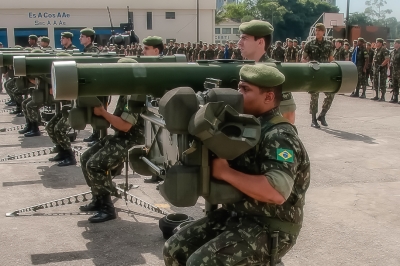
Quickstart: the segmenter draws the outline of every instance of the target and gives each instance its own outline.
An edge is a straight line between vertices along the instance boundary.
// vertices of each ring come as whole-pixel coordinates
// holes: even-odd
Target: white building
[[[141,40],[150,35],[161,36],[165,41],[172,39],[181,42],[197,42],[197,0],[123,0],[111,1],[101,0],[91,1],[73,0],[65,1],[29,0],[1,1],[0,10],[0,40],[6,48],[16,45],[28,46],[28,35],[33,34],[39,36],[48,36],[51,41],[50,45],[57,48],[61,47],[59,39],[61,32],[69,31],[74,34],[73,43],[80,48],[83,48],[79,43],[79,31],[88,26],[96,31],[96,42],[103,46],[111,34],[110,22],[106,6],[109,6],[115,32],[123,32],[119,28],[120,24],[128,22],[127,6],[129,6],[134,25],[135,32]],[[216,5],[215,0],[199,0],[199,40],[210,43],[214,40],[215,16]]]
[[[230,20],[226,20],[216,25],[215,26],[215,39],[214,43],[220,43],[224,44],[228,41],[234,41],[236,44],[239,40],[240,35],[239,31],[239,27],[241,23],[238,23]]]

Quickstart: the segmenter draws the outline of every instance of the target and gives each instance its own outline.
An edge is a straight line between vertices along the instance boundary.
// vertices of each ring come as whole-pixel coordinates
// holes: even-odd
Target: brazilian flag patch
[[[277,148],[277,159],[278,161],[287,162],[293,163],[294,161],[293,156],[294,158],[293,151],[288,149],[283,149],[279,148],[278,150]]]

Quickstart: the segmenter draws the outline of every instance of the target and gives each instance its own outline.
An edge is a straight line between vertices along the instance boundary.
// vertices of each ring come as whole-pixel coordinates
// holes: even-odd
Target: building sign
[[[66,26],[67,24],[67,20],[71,17],[69,13],[63,12],[54,13],[44,12],[36,12],[38,13],[33,12],[29,12],[28,15],[29,19],[33,20],[35,26],[47,26],[51,25],[58,26]]]
[[[228,37],[232,35],[215,35],[215,40],[229,40],[230,38]]]

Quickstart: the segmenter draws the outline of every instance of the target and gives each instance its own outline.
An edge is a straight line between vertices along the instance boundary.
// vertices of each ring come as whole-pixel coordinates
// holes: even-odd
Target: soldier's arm
[[[307,42],[306,44],[303,51],[302,56],[301,62],[305,63],[309,61],[309,57],[308,50],[309,45]]]
[[[367,52],[365,50],[364,52],[365,62],[363,70],[365,73],[368,68],[369,62],[369,56]]]
[[[98,116],[101,116],[107,120],[111,125],[119,130],[124,132],[128,132],[136,121],[133,119],[133,115],[131,118],[123,119],[122,116],[120,117],[114,115],[106,111],[103,106],[99,106],[101,107],[94,107],[94,114]],[[128,116],[129,115],[125,116],[128,117]]]
[[[385,54],[385,59],[381,65],[381,66],[385,66],[389,63],[390,59],[388,51],[386,51]]]

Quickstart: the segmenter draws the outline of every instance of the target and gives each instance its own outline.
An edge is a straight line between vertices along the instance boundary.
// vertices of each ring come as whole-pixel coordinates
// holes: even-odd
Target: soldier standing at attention
[[[38,38],[36,35],[29,35],[28,39],[28,43],[31,48],[35,48],[40,46],[37,44]]]
[[[302,41],[300,49],[298,53],[298,61],[296,62],[301,62],[302,58],[302,56],[306,42],[307,41]]]
[[[335,47],[333,56],[335,61],[348,61],[348,55],[344,49],[343,46],[343,40],[341,39],[337,39],[335,42]]]
[[[282,42],[281,41],[277,41],[276,43],[276,47],[274,49],[272,53],[272,58],[277,61],[284,62],[285,58],[285,50],[282,46]]]
[[[87,53],[98,53],[99,51],[97,47],[93,45],[94,40],[95,36],[95,32],[94,30],[89,28],[86,28],[80,31],[80,42],[84,47],[84,52]]]
[[[386,48],[382,47],[384,42],[383,38],[377,38],[376,41],[376,49],[374,54],[373,65],[373,72],[374,78],[373,85],[375,92],[376,96],[370,99],[372,100],[385,101],[386,86],[387,78],[387,72],[388,64],[390,60],[389,56],[389,52]],[[381,96],[379,99],[379,88],[381,92]]]
[[[367,42],[366,47],[369,56],[368,61],[369,61],[367,70],[366,75],[366,83],[369,87],[369,80],[370,80],[372,84],[373,80],[373,75],[372,66],[374,54],[374,52],[372,48],[372,46],[370,42]]]
[[[69,32],[62,32],[61,35],[61,41],[60,39],[61,45],[62,45],[64,50],[70,50],[77,49],[77,47],[76,46],[72,44],[73,33]]]
[[[315,32],[316,38],[306,43],[303,53],[302,61],[305,62],[312,61],[316,61],[320,63],[325,63],[330,62],[334,60],[333,55],[333,50],[331,42],[324,38],[325,31],[325,27],[323,23],[318,23],[315,27]],[[335,94],[336,93],[325,93],[326,96],[323,103],[322,110],[320,114],[317,118],[319,92],[315,93],[310,93],[311,97],[310,106],[310,113],[312,116],[312,120],[311,127],[320,128],[320,126],[316,120],[320,121],[323,126],[328,126],[326,121],[325,116],[332,104]]]
[[[390,63],[392,67],[391,70],[391,75],[393,83],[393,94],[392,99],[388,102],[393,103],[400,103],[398,99],[399,92],[400,78],[400,50],[399,52],[400,44],[400,39],[396,39],[394,43],[394,48],[392,52],[391,53],[391,59]]]
[[[204,60],[205,58],[205,54],[207,49],[207,45],[205,43],[203,46],[203,49],[199,51],[198,58],[198,60]]]
[[[178,48],[176,53],[178,54],[182,54],[186,55],[186,49],[183,42],[182,41],[179,48]]]
[[[210,45],[209,43],[209,48],[206,50],[205,55],[205,59],[209,60],[213,60],[214,58],[214,50],[211,43]]]
[[[288,47],[285,50],[285,54],[284,52],[285,58],[285,62],[298,62],[297,59],[297,55],[298,51],[297,50],[293,45],[293,40],[289,39],[288,38],[287,43]]]
[[[310,164],[307,152],[297,134],[295,127],[280,115],[279,106],[285,77],[278,69],[261,64],[243,66],[240,71],[239,92],[243,94],[244,102],[244,113],[252,115],[259,119],[262,133],[257,148],[252,149],[231,161],[219,158],[212,160],[211,173],[212,177],[226,182],[244,193],[243,199],[235,203],[223,204],[222,208],[209,212],[206,217],[199,219],[184,227],[166,241],[163,251],[165,265],[170,266],[187,265],[191,266],[240,265],[275,265],[295,244],[302,225],[305,195],[310,183]]]
[[[48,37],[44,36],[45,37],[41,37],[40,46],[43,49],[52,49],[52,47],[48,44],[50,43],[50,39]]]
[[[355,97],[366,98],[366,73],[368,66],[369,60],[369,56],[367,51],[364,45],[366,41],[362,38],[358,38],[358,45],[355,49],[354,52],[356,57],[356,61],[355,63],[357,67],[358,77],[358,81],[356,89],[350,96],[351,97]],[[362,87],[362,94],[363,95],[359,96],[359,91]]]
[[[171,55],[172,55],[176,54],[179,47],[178,48],[178,43],[176,42],[175,41],[174,46],[171,50]]]

